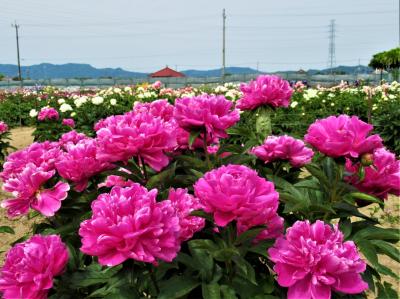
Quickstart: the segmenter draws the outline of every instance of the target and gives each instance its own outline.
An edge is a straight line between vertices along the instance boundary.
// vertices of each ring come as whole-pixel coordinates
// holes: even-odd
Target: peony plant
[[[22,239],[8,251],[0,275],[0,291],[5,299],[20,296],[28,298],[155,298],[291,298],[366,298],[366,292],[375,292],[379,299],[397,295],[392,286],[382,280],[382,274],[398,278],[393,270],[381,264],[378,255],[384,255],[398,262],[398,251],[395,245],[399,240],[398,230],[381,227],[378,221],[363,213],[359,207],[374,204],[383,207],[388,194],[398,194],[398,188],[392,183],[399,179],[399,161],[385,149],[379,136],[370,134],[373,128],[356,117],[341,115],[318,120],[310,126],[304,140],[287,135],[256,135],[242,133],[241,128],[249,120],[242,117],[258,113],[251,110],[240,114],[233,103],[221,95],[189,95],[194,89],[187,89],[173,103],[161,98],[161,86],[150,86],[136,91],[152,101],[133,104],[131,110],[96,121],[91,133],[87,134],[70,129],[53,141],[36,142],[28,147],[9,155],[0,174],[5,191],[11,192],[13,197],[2,203],[10,217],[42,215],[33,228],[34,236],[27,241]],[[273,82],[274,95],[289,95],[286,83],[264,79],[259,82]],[[104,93],[92,97],[81,105],[101,105],[109,99]],[[110,91],[110,96],[124,92],[120,89]],[[49,125],[61,120],[46,119]]]

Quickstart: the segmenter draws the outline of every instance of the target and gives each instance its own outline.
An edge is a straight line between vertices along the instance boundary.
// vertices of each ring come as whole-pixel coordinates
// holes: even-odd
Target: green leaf
[[[220,288],[222,295],[223,299],[238,299],[238,298],[234,289],[233,289],[227,285],[221,285]]]
[[[221,299],[220,288],[220,287],[217,283],[213,283],[207,284],[203,283],[202,286],[202,295],[204,299]]]
[[[235,246],[236,245],[242,244],[242,243],[253,239],[263,231],[266,229],[266,226],[255,226],[257,227],[252,227],[252,228],[244,232],[238,236],[235,242]]]
[[[176,167],[176,163],[173,163],[170,167],[165,170],[161,172],[156,175],[152,176],[148,181],[146,185],[147,188],[151,189],[160,185],[165,184],[166,180],[174,177]]]
[[[269,248],[273,246],[274,242],[274,240],[264,240],[257,243],[257,244],[249,248],[249,251],[255,253],[256,253],[267,258],[269,258],[268,252],[267,252]]]
[[[352,238],[355,242],[359,241],[360,240],[385,240],[394,243],[399,241],[400,239],[399,229],[383,228],[375,226],[369,226],[357,232]]]
[[[350,235],[352,231],[352,225],[350,219],[346,218],[341,218],[339,222],[339,227],[340,231],[342,231],[344,235],[344,239],[347,239]]]
[[[228,248],[219,249],[219,250],[212,252],[212,256],[218,261],[222,261],[223,262],[231,260],[235,256],[239,256],[240,254],[236,248],[232,247],[228,247]]]
[[[190,131],[189,142],[189,147],[191,148],[194,142],[199,136],[203,131],[204,130],[192,130]]]
[[[0,226],[0,233],[16,234],[15,233],[15,231],[9,226]]]
[[[400,250],[391,244],[385,241],[379,240],[371,240],[371,243],[375,245],[377,247],[379,252],[388,256],[394,260],[400,263]]]
[[[70,288],[79,288],[108,282],[110,278],[117,274],[122,268],[122,264],[114,267],[105,268],[104,270],[101,270],[101,266],[97,264],[92,264],[82,271],[78,271],[73,273],[70,280]]]
[[[381,205],[383,201],[375,197],[364,193],[358,192],[353,192],[349,194],[351,195],[350,196],[356,199],[357,199],[369,202],[377,203]]]
[[[242,278],[247,280],[254,284],[254,285],[258,285],[255,277],[255,271],[251,264],[246,261],[245,259],[240,256],[235,256],[234,255],[233,260],[236,266],[237,271],[236,271]]]
[[[200,285],[200,282],[195,280],[191,277],[182,275],[183,276],[175,276],[167,280],[163,281],[159,284],[160,292],[158,299],[175,299],[180,298],[190,293],[194,289]]]
[[[213,218],[211,214],[209,214],[202,210],[195,210],[190,213],[190,216],[195,216],[203,218],[211,222],[213,222]]]
[[[378,293],[377,299],[398,299],[399,297],[398,293],[397,291],[393,289],[391,284],[387,282],[384,282],[383,286],[381,283],[377,283]]]

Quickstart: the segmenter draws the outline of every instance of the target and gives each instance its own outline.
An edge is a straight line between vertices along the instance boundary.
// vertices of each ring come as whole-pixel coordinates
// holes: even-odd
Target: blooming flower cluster
[[[127,188],[114,187],[110,193],[102,194],[92,203],[92,218],[81,223],[79,233],[82,238],[82,252],[99,257],[99,264],[111,266],[117,265],[130,258],[139,261],[154,263],[159,259],[172,262],[180,248],[179,235],[180,229],[178,216],[169,201],[156,202],[157,189],[149,190],[136,183]]]
[[[213,170],[206,173],[203,178],[199,179],[194,186],[195,194],[198,197],[206,212],[213,214],[216,225],[223,227],[235,220],[237,223],[237,229],[239,234],[254,226],[265,225],[268,227],[257,237],[261,239],[274,238],[278,236],[282,233],[283,225],[283,220],[277,213],[279,194],[275,191],[273,183],[269,182],[263,178],[259,177],[256,171],[242,165],[228,165]]]
[[[313,156],[313,151],[305,146],[303,141],[286,135],[282,136],[270,136],[265,139],[264,143],[260,146],[254,147],[250,152],[255,155],[266,163],[270,163],[277,160],[289,161],[290,164],[294,167],[300,167],[310,162]]]
[[[267,105],[274,107],[288,107],[290,102],[291,97],[293,92],[288,81],[284,80],[278,76],[272,75],[261,75],[256,78],[257,79],[252,81],[248,84],[241,84],[240,88],[243,93],[243,97],[237,101],[237,107],[242,110],[252,110],[260,106]]]
[[[35,235],[25,242],[19,243],[10,249],[6,255],[5,262],[1,270],[0,279],[0,290],[3,294],[2,298],[7,299],[25,298],[38,299],[43,299],[47,298],[48,291],[53,287],[53,277],[61,275],[68,261],[68,252],[66,247],[61,240],[59,236],[55,235],[51,235],[45,236]]]
[[[53,216],[56,211],[60,208],[62,200],[66,199],[69,186],[67,183],[59,182],[46,190],[45,185],[55,174],[55,163],[60,155],[61,151],[58,143],[45,142],[43,143],[34,143],[26,149],[15,152],[9,155],[4,165],[3,171],[0,176],[4,182],[3,189],[13,194],[15,198],[6,200],[2,202],[2,207],[6,208],[9,216],[12,217],[28,213],[29,206],[47,216]]]
[[[380,148],[375,150],[372,156],[372,164],[364,168],[365,174],[363,178],[359,178],[359,170],[362,165],[360,162],[354,164],[350,159],[346,159],[346,171],[352,174],[345,179],[353,185],[362,192],[364,192],[378,197],[382,199],[386,199],[390,193],[399,196],[400,196],[400,160],[396,160],[395,155],[383,148]]]
[[[352,241],[343,242],[343,234],[338,230],[337,225],[334,229],[320,220],[311,225],[308,221],[297,221],[292,227],[287,230],[286,235],[277,239],[273,247],[268,250],[270,258],[275,264],[274,269],[278,276],[278,282],[281,286],[289,288],[288,293],[288,299],[327,299],[331,298],[331,290],[342,292],[348,294],[356,294],[368,289],[368,284],[362,280],[360,273],[364,272],[366,268],[366,263],[360,259],[356,246]]]
[[[59,119],[59,115],[57,111],[53,108],[43,107],[45,108],[42,108],[38,115],[38,119],[39,121],[50,120],[57,120]]]
[[[239,110],[233,109],[233,103],[222,96],[214,96],[206,94],[194,97],[188,97],[176,99],[175,104],[174,116],[178,125],[187,132],[180,131],[181,143],[182,145],[189,137],[189,132],[193,130],[203,131],[204,132],[200,135],[203,139],[206,132],[207,143],[218,143],[219,138],[226,138],[227,136],[226,130],[240,120]]]
[[[338,116],[331,116],[324,119],[318,120],[309,127],[304,139],[319,151],[327,155],[335,158],[340,157],[358,158],[365,153],[372,153],[374,149],[382,147],[382,141],[379,135],[374,135],[368,136],[372,130],[373,126],[362,121],[358,117],[354,116],[350,117],[346,115],[342,115]]]

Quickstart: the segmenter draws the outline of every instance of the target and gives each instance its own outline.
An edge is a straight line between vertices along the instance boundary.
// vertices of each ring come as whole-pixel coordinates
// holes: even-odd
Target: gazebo
[[[185,75],[184,74],[179,72],[172,69],[167,66],[166,67],[158,71],[151,74],[150,73],[150,77],[154,78],[163,77],[185,77]]]

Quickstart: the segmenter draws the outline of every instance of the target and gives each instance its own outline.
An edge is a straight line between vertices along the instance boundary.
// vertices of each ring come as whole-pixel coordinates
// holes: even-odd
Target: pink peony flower
[[[74,128],[75,126],[75,121],[71,118],[66,118],[62,120],[62,125],[69,126],[67,127]]]
[[[69,189],[69,185],[65,183],[59,182],[51,189],[44,189],[43,186],[48,180],[54,176],[55,171],[44,171],[32,163],[28,163],[21,173],[17,174],[16,176],[5,181],[3,187],[5,191],[12,192],[15,198],[6,200],[2,202],[1,206],[7,209],[7,213],[9,217],[14,217],[28,213],[30,207],[40,212],[45,216],[54,216],[55,212],[59,210],[61,206],[61,201],[67,197],[67,192]]]
[[[168,103],[168,101],[164,99],[160,99],[162,100],[158,100],[148,103],[141,103],[139,102],[135,104],[132,112],[128,112],[128,114],[131,113],[135,114],[140,113],[148,113],[154,116],[155,117],[159,117],[163,120],[165,121],[169,121],[174,120],[173,116],[174,110],[174,106]]]
[[[0,174],[1,179],[6,182],[8,179],[16,177],[20,173],[21,173],[27,164],[32,163],[44,171],[50,171],[55,169],[54,164],[58,158],[60,154],[60,148],[58,142],[47,142],[39,143],[35,142],[28,147],[10,154],[7,158],[3,166],[3,170]]]
[[[50,120],[57,120],[59,119],[59,115],[57,111],[53,108],[49,108],[46,107],[42,108],[38,115],[38,119],[39,121]]]
[[[140,157],[147,164],[155,170],[159,171],[169,163],[169,157],[164,153],[172,151],[176,146],[176,135],[175,128],[169,122],[165,122],[160,118],[147,113],[140,113],[134,114],[130,113],[125,115],[112,116],[104,120],[102,128],[97,131],[97,136],[98,148],[97,157],[99,160],[112,162],[119,161],[126,161],[133,157]]]
[[[82,133],[78,133],[77,131],[73,130],[63,134],[59,140],[59,144],[64,147],[65,145],[70,144],[76,144],[81,140],[88,139],[89,137]]]
[[[240,120],[239,111],[232,108],[233,104],[223,96],[216,96],[204,94],[199,96],[189,98],[189,97],[176,99],[174,115],[179,126],[187,131],[190,131],[195,129],[202,130],[206,130],[207,134],[207,138],[211,139],[220,138],[225,138],[228,136],[226,130]]]
[[[117,186],[122,187],[129,187],[135,184],[134,182],[130,180],[126,180],[126,179],[120,176],[116,175],[109,175],[104,182],[98,185],[98,188],[106,187],[110,188],[111,187]]]
[[[228,165],[213,170],[206,173],[203,178],[199,179],[194,186],[195,194],[198,197],[206,212],[213,214],[215,223],[219,226],[225,227],[229,222],[236,220],[239,234],[247,230],[252,227],[260,225],[266,225],[267,229],[258,236],[264,239],[277,237],[282,233],[283,227],[283,220],[277,213],[279,194],[275,191],[273,183],[269,182],[263,178],[259,177],[257,172],[245,166],[239,165]]]
[[[175,209],[178,217],[179,217],[179,224],[181,228],[180,233],[180,241],[185,241],[191,239],[194,233],[204,228],[205,224],[205,219],[200,217],[190,216],[190,213],[195,210],[201,209],[202,205],[200,204],[199,199],[187,193],[187,189],[179,188],[175,190],[170,188],[168,198]]]
[[[170,201],[156,202],[157,189],[149,191],[138,184],[134,184],[128,188],[114,187],[110,193],[101,194],[92,204],[93,217],[81,223],[79,234],[82,238],[82,244],[81,251],[88,255],[98,256],[100,264],[110,266],[118,265],[128,259],[132,259],[143,262],[156,263],[158,259],[170,262],[174,259],[180,249],[179,234],[180,230],[179,219]]]
[[[160,89],[162,85],[162,82],[160,81],[155,81],[152,85],[153,88],[156,89]]]
[[[272,75],[260,75],[254,80],[247,84],[242,83],[240,88],[243,93],[243,97],[237,101],[236,107],[242,110],[253,110],[258,107],[264,105],[268,105],[274,107],[288,107],[293,92],[288,81],[284,80],[278,76]]]
[[[335,158],[343,156],[357,158],[366,153],[372,153],[374,149],[383,147],[382,141],[379,135],[367,135],[372,131],[373,126],[362,121],[355,116],[350,117],[346,115],[337,116],[331,116],[322,120],[318,120],[309,127],[304,139],[319,151],[327,155]]]
[[[48,291],[53,287],[53,277],[60,275],[64,270],[69,258],[67,248],[61,240],[59,236],[55,235],[42,236],[40,235],[34,235],[27,241],[19,243],[10,249],[7,253],[4,265],[1,270],[0,279],[0,290],[3,294],[2,298],[7,299],[25,298],[28,299],[43,299],[47,298]]]
[[[93,139],[82,139],[75,144],[71,143],[65,145],[66,152],[62,153],[55,165],[60,176],[75,183],[75,187],[76,191],[80,192],[86,189],[89,179],[93,176],[107,169],[113,169],[112,165],[106,162],[102,162],[96,159],[96,141]]]
[[[303,141],[286,135],[282,136],[270,136],[265,139],[264,143],[260,146],[255,147],[249,152],[255,155],[266,163],[270,163],[277,160],[287,160],[294,167],[301,167],[306,164],[310,163],[311,160],[314,154],[312,150],[306,147],[305,146]]]
[[[400,197],[400,160],[396,160],[395,154],[392,153],[383,148],[379,148],[374,151],[372,161],[373,165],[365,167],[365,175],[364,179],[360,180],[358,173],[361,166],[360,163],[353,164],[350,159],[346,159],[346,171],[352,174],[345,179],[361,191],[373,195],[382,199],[386,199],[390,193]]]
[[[275,264],[274,269],[278,276],[278,281],[279,285],[289,288],[288,293],[288,299],[327,299],[331,298],[331,290],[337,291],[348,294],[355,294],[360,293],[368,289],[368,284],[362,280],[360,273],[364,272],[366,268],[366,263],[360,259],[356,246],[352,241],[343,242],[343,234],[339,231],[337,226],[333,229],[322,221],[318,221],[311,225],[308,221],[297,221],[292,227],[287,230],[285,237],[281,237],[277,239],[273,247],[268,250],[270,258]]]
[[[6,123],[2,121],[0,121],[0,135],[8,131],[8,127]]]

